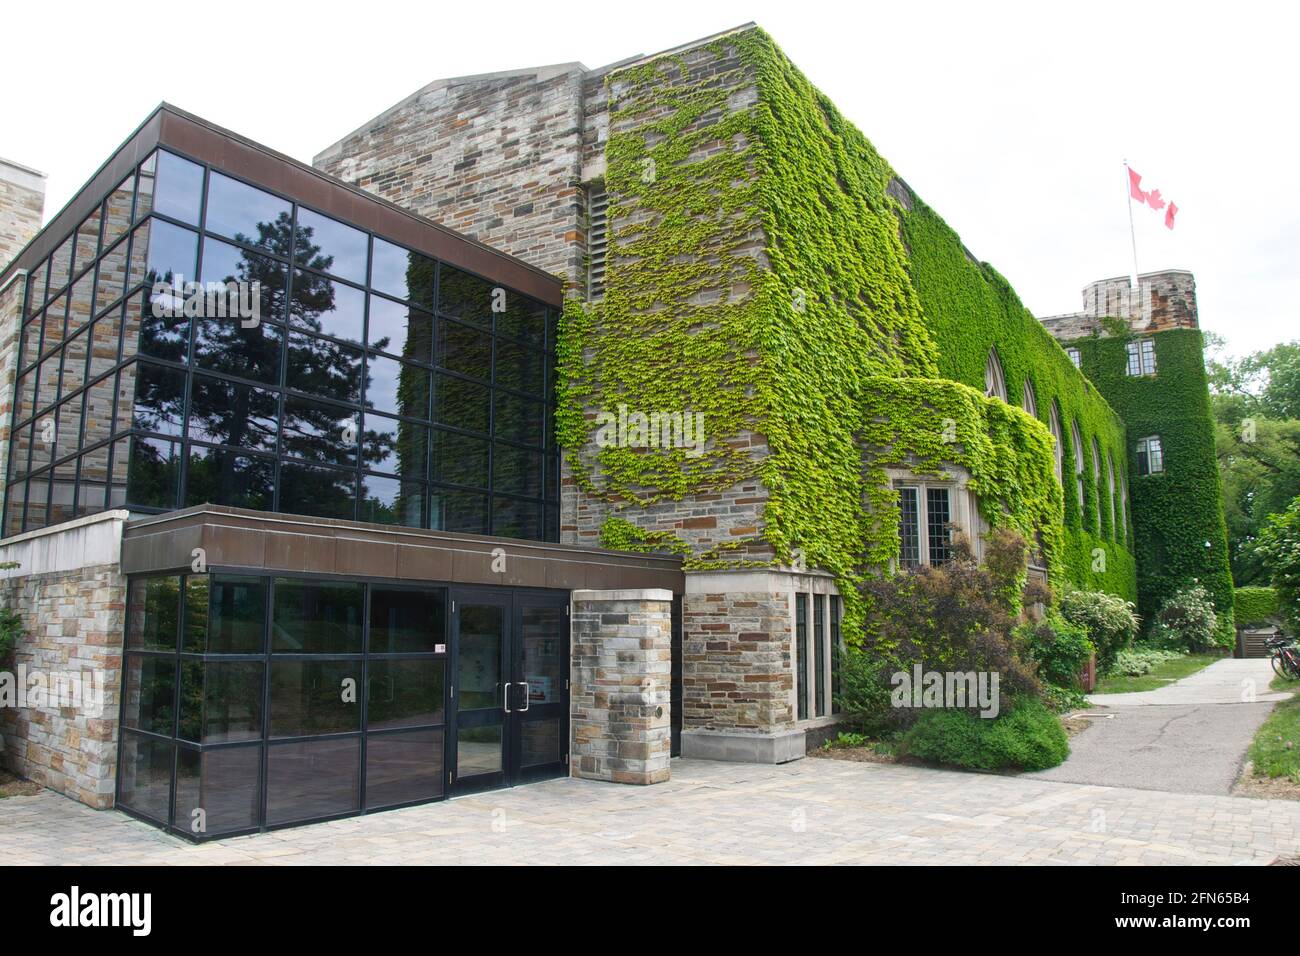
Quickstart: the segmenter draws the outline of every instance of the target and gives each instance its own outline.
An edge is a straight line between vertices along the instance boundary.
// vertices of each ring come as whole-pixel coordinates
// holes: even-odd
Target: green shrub
[[[946,709],[925,711],[901,740],[900,753],[948,765],[979,770],[1002,770],[1009,769],[1040,770],[1059,765],[1069,754],[1068,738],[1060,721],[1037,697],[1024,696],[1016,699],[997,718],[987,719],[967,710]]]
[[[1160,648],[1199,651],[1215,646],[1219,623],[1214,604],[1207,589],[1198,582],[1176,592],[1165,599],[1158,612],[1149,637],[1152,644]]]
[[[1078,686],[1080,676],[1094,650],[1085,628],[1066,621],[1056,613],[1049,613],[1040,620],[1019,625],[1015,633],[1018,640],[1038,666],[1039,676],[1055,687],[1070,688]]]
[[[1259,535],[1255,550],[1270,573],[1288,629],[1293,634],[1300,634],[1300,497],[1296,497],[1285,512],[1270,516]]]
[[[1238,626],[1246,626],[1264,623],[1280,615],[1280,604],[1277,590],[1271,587],[1249,586],[1234,589],[1234,613],[1235,621]]]
[[[1067,622],[1084,627],[1097,653],[1098,670],[1103,673],[1108,672],[1118,654],[1131,645],[1139,630],[1139,620],[1133,604],[1118,597],[1104,592],[1075,590],[1068,590],[1062,595],[1058,611]]]
[[[1044,688],[1044,703],[1057,714],[1064,713],[1069,711],[1085,709],[1091,706],[1086,696],[1081,690],[1073,688],[1066,688],[1049,685]]]
[[[0,607],[0,665],[5,665],[10,661],[14,648],[23,633],[21,618],[11,607]]]
[[[1184,652],[1143,646],[1139,646],[1124,651],[1119,654],[1110,671],[1112,675],[1139,677],[1149,673],[1162,663],[1185,656]]]
[[[860,734],[875,734],[887,727],[895,716],[891,707],[889,677],[892,668],[886,661],[863,649],[849,646],[839,652],[839,693],[835,698],[845,725]]]

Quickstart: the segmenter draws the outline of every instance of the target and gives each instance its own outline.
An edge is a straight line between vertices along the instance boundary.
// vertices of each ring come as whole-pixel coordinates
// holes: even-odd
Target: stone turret
[[[1126,319],[1133,332],[1154,332],[1177,328],[1199,328],[1194,276],[1185,270],[1167,270],[1139,275],[1136,293],[1129,276],[1099,280],[1086,285],[1082,291],[1083,311],[1041,318],[1042,323],[1059,341],[1072,341],[1102,330],[1102,319],[1109,317]]]

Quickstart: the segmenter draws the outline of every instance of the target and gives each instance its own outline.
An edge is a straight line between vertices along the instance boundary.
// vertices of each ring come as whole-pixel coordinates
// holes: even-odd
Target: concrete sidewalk
[[[1273,673],[1268,659],[1221,660],[1193,675],[1159,690],[1121,694],[1101,694],[1088,697],[1095,706],[1085,713],[1094,726],[1071,740],[1071,756],[1061,766],[1032,775],[1045,780],[1200,794],[1229,795],[1239,775],[1244,757],[1256,731],[1277,702],[1291,696],[1268,689]]]

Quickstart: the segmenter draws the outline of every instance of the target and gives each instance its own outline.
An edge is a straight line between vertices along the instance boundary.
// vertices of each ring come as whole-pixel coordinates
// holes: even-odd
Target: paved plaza
[[[183,842],[114,811],[95,811],[50,791],[0,801],[0,864],[803,864],[1267,864],[1277,857],[1300,855],[1300,803],[1061,783],[1034,778],[961,773],[910,766],[809,759],[774,767],[675,759],[670,783],[640,787],[564,779],[418,807],[198,845]]]

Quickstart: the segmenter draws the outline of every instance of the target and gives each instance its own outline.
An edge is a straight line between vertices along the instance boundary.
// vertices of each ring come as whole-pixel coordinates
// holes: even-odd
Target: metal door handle
[[[524,696],[525,703],[524,707],[520,709],[520,713],[526,713],[530,708],[530,702],[529,695],[530,687],[529,682],[523,680],[522,685],[525,691]]]
[[[509,706],[509,688],[512,684],[507,682],[504,686],[503,705],[504,713],[508,714],[512,712]]]

